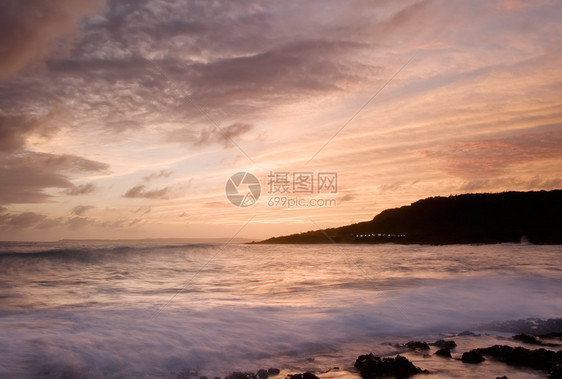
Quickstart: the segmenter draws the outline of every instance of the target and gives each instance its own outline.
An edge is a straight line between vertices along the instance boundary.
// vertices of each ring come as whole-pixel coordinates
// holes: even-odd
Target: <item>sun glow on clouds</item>
[[[50,2],[48,6],[28,1],[0,4],[2,36],[16,42],[3,45],[0,73],[0,239],[195,237],[230,237],[252,218],[240,235],[256,239],[367,220],[383,209],[403,205],[423,197],[469,192],[560,188],[562,129],[561,17],[562,5],[546,1],[416,1],[398,3],[371,1],[273,2],[248,0],[240,2],[84,2],[80,7],[65,1]],[[267,206],[267,179],[270,171],[338,172],[337,207],[274,208]],[[238,171],[252,171],[262,182],[262,197],[253,207],[241,208],[229,204],[223,189],[228,178]],[[382,88],[375,98],[348,122]]]

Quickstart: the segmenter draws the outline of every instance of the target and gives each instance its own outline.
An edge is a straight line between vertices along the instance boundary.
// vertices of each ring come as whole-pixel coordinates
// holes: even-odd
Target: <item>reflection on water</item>
[[[472,246],[321,245],[311,246],[277,245],[232,245],[219,252],[219,245],[125,245],[102,243],[10,244],[0,245],[0,374],[14,376],[59,376],[64,369],[75,370],[84,376],[164,376],[184,368],[198,369],[210,374],[272,366],[287,368],[325,370],[331,366],[352,365],[355,355],[369,351],[390,355],[397,348],[383,343],[415,336],[438,337],[444,333],[476,328],[482,323],[531,317],[548,318],[562,315],[561,246],[532,246],[510,245]],[[431,359],[425,366],[445,364]]]

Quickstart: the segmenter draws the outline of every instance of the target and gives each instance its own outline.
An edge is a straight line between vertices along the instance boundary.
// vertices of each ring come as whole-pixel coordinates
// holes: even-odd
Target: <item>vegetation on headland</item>
[[[369,221],[333,228],[271,238],[260,242],[265,243],[289,244],[344,243],[376,243],[435,244],[497,243],[526,241],[537,244],[562,244],[562,190],[546,191],[467,194],[444,197],[433,197],[419,200],[407,206],[385,210]]]

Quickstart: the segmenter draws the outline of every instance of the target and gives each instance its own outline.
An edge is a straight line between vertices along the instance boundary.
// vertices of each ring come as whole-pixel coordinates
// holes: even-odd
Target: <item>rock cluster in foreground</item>
[[[472,350],[463,354],[462,359],[463,363],[479,363],[485,360],[484,356],[491,357],[498,361],[514,366],[525,367],[537,370],[542,370],[548,373],[550,378],[556,379],[562,377],[562,350],[556,352],[542,348],[533,350],[522,347],[513,347],[506,345],[496,345],[486,348],[480,348]]]
[[[366,355],[360,355],[357,359],[354,365],[359,371],[363,378],[389,377],[404,378],[421,373],[427,373],[427,371],[423,370],[416,366],[406,358],[398,355],[394,358],[381,358],[370,353]]]
[[[478,348],[464,352],[459,360],[466,364],[478,364],[486,360],[490,359],[513,366],[537,370],[541,370],[546,373],[550,379],[562,379],[562,350],[554,351],[545,349],[544,347],[557,347],[562,346],[562,335],[559,328],[555,328],[556,332],[548,331],[544,334],[528,334],[522,333],[513,336],[513,340],[540,347],[533,350],[522,347],[514,347],[506,345],[496,345],[485,348]],[[427,375],[428,371],[416,366],[405,357],[398,355],[394,357],[381,357],[371,353],[358,356],[354,365],[364,379],[391,377],[396,378],[405,378],[422,373]],[[427,357],[431,346],[436,348],[434,355],[448,359],[452,358],[451,353],[458,346],[454,340],[445,340],[441,339],[429,344],[423,341],[410,341],[404,344],[396,344],[397,348],[414,351]],[[233,372],[223,379],[265,379],[280,374],[280,370],[276,368],[271,368],[267,370],[263,369],[252,372]],[[320,379],[314,372],[299,373],[287,375],[285,379]],[[210,379],[204,376],[199,376],[195,369],[178,374],[177,379]],[[479,336],[471,332],[467,331],[457,334],[457,336]],[[315,373],[321,376],[331,370]],[[559,320],[547,320],[551,324],[555,321],[560,324]],[[504,375],[495,379],[508,379]],[[333,370],[340,370],[337,366]],[[221,379],[217,377],[212,379]]]

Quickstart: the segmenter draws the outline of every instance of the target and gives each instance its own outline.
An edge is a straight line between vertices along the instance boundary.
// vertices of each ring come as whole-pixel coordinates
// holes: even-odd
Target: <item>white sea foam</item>
[[[375,246],[234,246],[224,249],[215,260],[209,261],[220,246],[200,245],[196,246],[81,246],[56,246],[48,251],[14,252],[5,246],[0,258],[0,377],[80,375],[84,377],[169,376],[188,367],[208,375],[273,366],[298,370],[352,366],[356,353],[372,351],[382,355],[397,352],[394,343],[402,343],[411,338],[436,338],[450,332],[482,329],[488,322],[531,318],[553,318],[562,316],[562,277],[559,264],[561,252],[559,246],[453,246],[433,247],[385,245]]]

